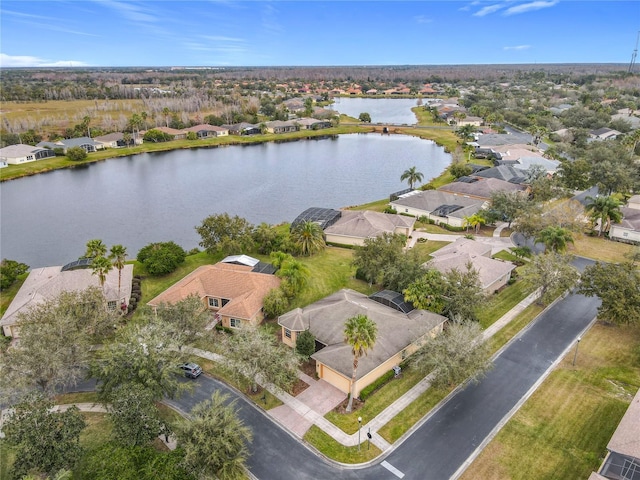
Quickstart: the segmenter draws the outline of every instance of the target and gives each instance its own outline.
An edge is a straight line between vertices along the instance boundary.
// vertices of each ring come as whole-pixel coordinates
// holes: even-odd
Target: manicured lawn
[[[4,315],[10,304],[29,274],[27,273],[24,274],[19,276],[15,283],[7,289],[0,292],[0,316]]]
[[[392,379],[368,398],[360,409],[355,410],[348,414],[342,414],[332,411],[324,415],[327,419],[340,428],[347,434],[351,434],[356,432],[358,427],[357,417],[363,417],[363,425],[376,416],[392,403],[418,383],[425,375],[411,368],[405,368],[402,373],[402,377],[398,379]]]
[[[319,451],[327,457],[342,463],[354,464],[362,463],[374,459],[382,453],[374,444],[369,446],[367,442],[363,440],[359,452],[357,446],[349,447],[340,444],[318,427],[314,425],[307,432],[304,437],[304,440],[315,447]],[[362,438],[366,440],[366,433],[362,432]]]
[[[534,289],[525,286],[522,281],[518,281],[496,294],[492,294],[489,298],[485,307],[484,306],[478,314],[479,322],[485,330],[488,327],[500,318],[512,308],[529,295]]]
[[[568,253],[589,258],[607,262],[620,263],[628,260],[624,255],[632,251],[634,246],[606,239],[603,237],[592,237],[588,235],[579,234],[574,236],[574,245],[569,244]]]
[[[532,304],[524,310],[514,319],[501,329],[490,339],[492,352],[496,352],[538,316],[543,311],[543,307],[535,304]]]
[[[79,392],[75,393],[71,393],[56,395],[53,401],[57,404],[65,404],[88,403],[99,403],[98,398],[96,392]]]
[[[418,252],[425,262],[431,259],[430,254],[439,249],[445,246],[450,244],[450,242],[443,241],[427,240],[427,242],[417,242],[412,249]]]
[[[640,362],[639,358],[640,328],[621,328],[598,323],[582,338],[575,367],[572,363],[575,351],[569,352],[558,367],[506,425],[462,476],[463,480],[479,479],[563,479],[567,480],[588,478],[591,472],[598,468],[606,452],[606,446],[640,384]]]

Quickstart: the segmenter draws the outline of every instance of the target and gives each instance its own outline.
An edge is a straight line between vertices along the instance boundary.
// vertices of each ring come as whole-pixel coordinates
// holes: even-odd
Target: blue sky
[[[630,63],[640,28],[640,1],[551,0],[431,1],[324,1],[142,0],[39,0],[2,1],[0,5],[0,66],[227,66],[412,65],[554,63]]]

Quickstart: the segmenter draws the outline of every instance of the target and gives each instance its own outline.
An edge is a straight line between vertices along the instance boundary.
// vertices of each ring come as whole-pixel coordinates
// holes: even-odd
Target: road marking
[[[401,479],[404,478],[404,473],[403,473],[393,466],[386,461],[384,461],[380,464],[396,476]]]

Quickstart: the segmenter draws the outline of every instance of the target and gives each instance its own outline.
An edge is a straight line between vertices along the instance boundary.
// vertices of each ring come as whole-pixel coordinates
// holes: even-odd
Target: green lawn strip
[[[517,263],[521,262],[522,260],[508,251],[506,250],[501,250],[501,251],[492,256],[492,258]]]
[[[10,472],[11,474],[12,467],[16,457],[16,453],[14,449],[7,444],[6,440],[0,438],[0,480],[7,480],[11,478]]]
[[[87,403],[92,404],[99,404],[97,393],[94,391],[90,392],[81,392],[61,394],[54,397],[54,403],[62,405],[67,404]]]
[[[29,273],[26,273],[19,276],[16,280],[10,287],[6,289],[1,291],[0,296],[0,316],[4,315],[10,304],[26,279]]]
[[[348,434],[357,433],[358,425],[357,417],[363,417],[363,424],[375,417],[419,382],[424,376],[424,374],[410,367],[403,369],[401,378],[391,380],[372,395],[365,401],[361,408],[348,414],[343,414],[333,411],[326,413],[325,418],[334,424]]]
[[[394,443],[448,395],[453,388],[445,390],[433,388],[429,388],[385,425],[377,431],[384,439],[390,443]]]
[[[606,452],[606,446],[640,384],[640,364],[636,347],[640,342],[640,328],[616,327],[597,323],[583,337],[575,366],[573,364],[574,350],[570,351],[560,364],[492,441],[464,474],[463,480],[479,478],[543,479],[584,479],[600,466]]]
[[[425,262],[431,259],[430,254],[439,249],[450,244],[450,242],[444,241],[427,240],[427,242],[422,243],[417,241],[412,250],[416,250]]]
[[[87,425],[80,435],[80,442],[83,447],[88,450],[92,450],[102,445],[110,440],[113,426],[107,413],[95,412],[82,412],[83,417]]]
[[[485,329],[495,322],[531,293],[533,289],[524,285],[523,281],[518,281],[496,294],[492,294],[489,298],[485,306],[478,312],[478,318],[481,325]]]
[[[314,447],[324,455],[329,458],[341,463],[352,464],[364,463],[377,457],[382,453],[380,449],[374,445],[370,445],[363,439],[359,451],[357,446],[347,447],[339,443],[329,435],[313,424],[304,436],[304,440]],[[363,433],[361,438],[366,439],[366,435]]]

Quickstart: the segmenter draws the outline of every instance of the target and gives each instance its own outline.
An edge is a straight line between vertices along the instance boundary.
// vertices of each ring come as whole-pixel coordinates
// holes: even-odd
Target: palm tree
[[[591,217],[595,222],[599,221],[599,237],[604,232],[608,232],[611,223],[621,222],[622,218],[622,213],[619,208],[621,204],[618,200],[611,196],[597,196],[594,198],[587,195],[586,199],[589,203],[586,205],[585,209],[591,213]]]
[[[164,107],[162,110],[162,112],[165,118],[166,127],[170,126],[169,125],[169,115],[171,112],[169,108],[168,107]]]
[[[470,216],[464,218],[464,222],[468,232],[468,227],[471,226],[474,230],[476,234],[479,233],[480,226],[485,224],[486,220],[480,215],[476,213]]]
[[[120,244],[111,246],[110,254],[110,258],[113,262],[113,266],[118,269],[118,297],[120,300],[121,281],[121,277],[122,271],[125,265],[126,257],[126,247]]]
[[[94,239],[87,242],[86,247],[85,258],[94,258],[98,257],[105,256],[107,252],[107,248],[103,241],[99,239]]]
[[[543,243],[547,252],[551,251],[554,252],[565,252],[568,243],[573,243],[573,238],[570,232],[565,228],[553,226],[549,226],[540,231],[534,240],[537,242]]]
[[[297,246],[301,254],[307,256],[322,250],[326,246],[324,238],[324,234],[322,229],[318,223],[311,221],[304,221],[295,227],[291,232],[291,238],[296,246]]]
[[[92,273],[98,277],[100,282],[101,287],[103,287],[106,280],[106,276],[113,266],[110,260],[103,256],[98,256],[93,259],[91,265]]]
[[[377,325],[365,315],[360,314],[348,319],[345,324],[344,335],[344,340],[352,347],[353,359],[353,370],[351,384],[351,392],[346,410],[349,413],[352,409],[353,399],[355,395],[357,371],[359,358],[366,354],[370,350],[374,347],[377,335]]]
[[[407,180],[412,191],[415,183],[422,181],[424,177],[422,173],[417,171],[415,166],[414,166],[404,171],[400,178],[401,182]]]
[[[298,294],[307,283],[309,276],[309,270],[307,266],[292,257],[283,261],[276,275],[284,280],[283,290],[290,298]]]

